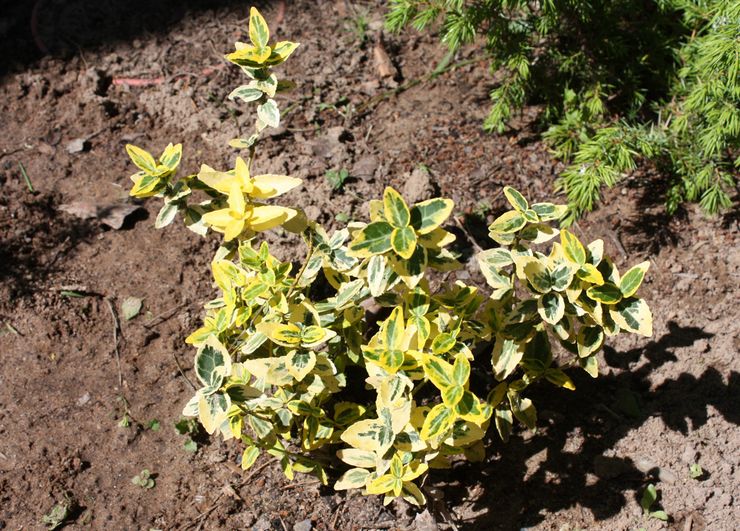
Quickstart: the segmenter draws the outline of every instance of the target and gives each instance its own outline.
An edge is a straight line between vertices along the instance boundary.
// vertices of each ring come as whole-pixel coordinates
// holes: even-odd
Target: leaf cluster
[[[196,206],[171,197],[181,180],[172,184],[168,177],[156,192],[175,206],[192,229],[192,209],[199,208],[201,226],[224,235],[211,264],[211,273],[219,294],[205,305],[204,323],[185,340],[196,349],[193,366],[200,386],[183,411],[184,417],[197,418],[207,432],[243,442],[242,468],[249,469],[263,453],[275,457],[289,480],[297,473],[313,474],[338,490],[359,489],[368,494],[383,495],[386,503],[400,497],[420,506],[425,503],[423,482],[429,469],[448,467],[460,457],[479,462],[485,457],[484,439],[490,427],[507,440],[516,421],[534,430],[537,410],[529,395],[529,386],[542,381],[571,391],[575,386],[567,371],[579,367],[595,378],[598,374],[597,354],[606,338],[622,331],[651,335],[651,310],[636,293],[649,267],[644,262],[620,274],[598,240],[584,246],[572,232],[551,227],[566,213],[566,207],[549,203],[529,203],[518,191],[507,187],[504,192],[512,208],[492,222],[489,235],[501,246],[481,252],[476,258],[489,287],[483,290],[458,280],[433,289],[429,278],[436,272],[449,274],[461,266],[448,247],[456,237],[444,228],[455,206],[450,199],[436,198],[411,205],[391,186],[368,205],[369,219],[330,233],[296,209],[262,204],[300,183],[289,176],[251,175],[250,168],[259,144],[251,143],[249,162],[237,157],[234,170],[221,173],[205,166],[183,184],[210,197]],[[299,232],[308,250],[299,269],[273,255],[257,233],[281,225]],[[236,58],[269,58],[258,15],[254,8],[250,20],[251,49]],[[547,254],[539,247],[556,238]],[[185,422],[177,429],[192,433]]]

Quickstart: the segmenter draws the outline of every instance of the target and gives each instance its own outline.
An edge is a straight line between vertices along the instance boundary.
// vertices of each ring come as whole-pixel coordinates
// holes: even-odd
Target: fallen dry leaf
[[[78,201],[60,205],[59,210],[82,219],[89,219],[93,218],[97,219],[103,224],[116,230],[121,229],[127,217],[141,208],[140,206],[123,204],[101,204],[88,201]]]
[[[377,72],[380,78],[395,77],[395,69],[390,58],[383,45],[382,38],[379,37],[376,42],[373,52]]]

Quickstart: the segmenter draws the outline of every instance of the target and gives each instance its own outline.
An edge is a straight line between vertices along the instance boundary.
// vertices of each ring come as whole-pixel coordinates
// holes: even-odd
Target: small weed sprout
[[[338,170],[334,169],[329,170],[325,173],[325,177],[328,182],[332,188],[332,190],[339,192],[343,190],[345,184],[349,177],[349,173],[347,169],[343,168]]]
[[[661,509],[653,510],[658,501],[658,492],[656,488],[653,484],[648,484],[643,493],[640,504],[644,514],[649,518],[655,519],[663,521],[668,521],[669,517],[665,511]]]
[[[480,252],[475,258],[488,286],[484,289],[453,280],[433,291],[429,272],[451,273],[462,266],[448,248],[456,236],[445,228],[455,204],[441,197],[409,205],[392,186],[366,205],[369,217],[330,233],[296,206],[279,206],[272,201],[302,183],[298,178],[256,172],[262,130],[279,125],[281,113],[275,95],[290,87],[272,71],[299,47],[290,41],[272,42],[265,19],[252,7],[249,19],[249,43],[239,42],[227,59],[238,65],[251,81],[232,92],[232,98],[258,106],[254,134],[229,144],[246,154],[236,157],[233,168],[221,171],[203,164],[198,174],[176,179],[182,146],[169,144],[158,159],[131,144],[126,149],[139,170],[133,177],[132,196],[157,196],[165,200],[154,226],[163,228],[180,213],[187,227],[199,234],[218,232],[223,240],[210,265],[218,295],[206,304],[202,325],[185,339],[195,349],[193,369],[200,385],[182,415],[199,421],[207,433],[244,444],[241,466],[247,471],[263,453],[275,457],[288,480],[298,473],[311,474],[328,484],[327,466],[341,473],[334,490],[358,489],[365,494],[382,495],[386,504],[399,497],[419,506],[427,502],[421,484],[430,469],[448,467],[462,456],[474,462],[484,460],[486,435],[491,429],[506,441],[517,422],[534,431],[538,418],[529,387],[542,384],[570,391],[576,388],[568,372],[579,369],[596,378],[600,370],[597,355],[606,339],[622,332],[652,335],[652,317],[647,303],[636,294],[650,266],[646,261],[620,273],[599,239],[584,245],[571,231],[552,228],[566,213],[566,207],[546,202],[531,203],[512,187],[503,190],[511,209],[494,219],[488,234],[500,246]],[[259,233],[278,227],[301,236],[308,250],[299,268],[277,259]],[[134,481],[146,488],[154,482],[144,470]],[[192,438],[194,424],[179,422],[177,429]],[[471,383],[472,367],[481,378]],[[325,459],[329,451],[339,460]]]
[[[689,474],[690,478],[695,480],[699,480],[703,477],[705,473],[702,467],[697,463],[692,463],[689,468]]]
[[[144,489],[152,489],[155,485],[155,481],[152,475],[148,469],[143,469],[140,473],[132,478],[132,483]]]

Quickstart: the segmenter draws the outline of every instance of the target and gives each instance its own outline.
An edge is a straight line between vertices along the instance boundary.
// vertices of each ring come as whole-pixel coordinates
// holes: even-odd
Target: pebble
[[[86,404],[90,401],[91,397],[89,393],[84,393],[77,401],[77,405],[79,406],[83,406]]]
[[[438,531],[439,529],[436,522],[434,518],[431,514],[428,509],[427,509],[422,512],[416,515],[414,519],[414,529],[417,531]]]
[[[83,137],[84,138],[78,138],[71,141],[67,144],[65,148],[68,153],[73,154],[82,152],[86,150],[88,146],[87,139]]]
[[[296,523],[293,527],[293,531],[312,531],[313,527],[312,522],[310,519],[306,519]]]
[[[435,195],[435,189],[429,171],[420,167],[416,167],[411,173],[404,184],[401,193],[408,204],[413,204],[431,198]]]
[[[256,523],[252,526],[251,531],[270,531],[271,527],[270,520],[265,516],[261,516]]]

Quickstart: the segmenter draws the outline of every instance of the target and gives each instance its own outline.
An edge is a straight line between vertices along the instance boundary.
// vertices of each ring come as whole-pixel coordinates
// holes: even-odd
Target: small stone
[[[79,153],[87,150],[89,145],[86,138],[78,138],[71,141],[66,145],[66,151],[71,154]]]
[[[658,479],[662,482],[669,484],[675,484],[677,480],[676,474],[667,468],[661,467],[658,471]]]
[[[86,392],[86,393],[81,396],[77,401],[77,405],[79,406],[83,406],[89,402],[91,398],[90,394]]]
[[[309,205],[304,208],[305,216],[310,220],[318,220],[322,215],[322,210],[318,206],[314,205]]]
[[[425,168],[421,167],[417,167],[410,174],[403,186],[402,195],[409,205],[431,198],[435,195],[435,188],[431,178],[430,172]]]
[[[413,524],[416,531],[438,531],[439,528],[432,514],[427,509],[415,516]]]
[[[646,474],[652,471],[659,469],[658,464],[645,457],[638,456],[634,459],[634,463],[635,467],[641,472]]]
[[[296,523],[293,527],[293,531],[312,531],[313,527],[312,522],[310,519],[306,519]]]
[[[251,528],[252,531],[270,531],[271,525],[269,518],[263,515],[257,521]]]

